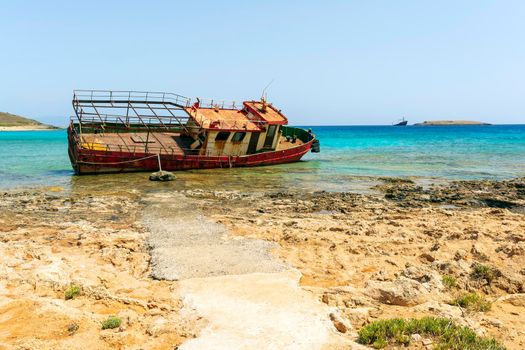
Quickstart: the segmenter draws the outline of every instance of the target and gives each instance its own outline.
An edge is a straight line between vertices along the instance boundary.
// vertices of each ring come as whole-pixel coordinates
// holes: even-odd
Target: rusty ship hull
[[[68,154],[75,173],[80,174],[111,173],[126,172],[155,171],[159,170],[159,160],[163,170],[171,171],[195,169],[246,167],[282,164],[300,161],[303,156],[310,151],[315,138],[300,145],[282,150],[261,152],[256,154],[235,156],[214,156],[148,153],[144,152],[95,150],[79,146],[81,143],[76,136],[72,125],[68,129]]]

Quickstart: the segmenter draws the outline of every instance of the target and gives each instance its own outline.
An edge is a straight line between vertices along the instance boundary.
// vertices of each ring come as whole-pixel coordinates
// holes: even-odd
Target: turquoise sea
[[[293,164],[240,169],[224,169],[189,171],[177,173],[179,180],[168,186],[181,187],[213,187],[223,189],[270,188],[277,189],[299,188],[333,190],[348,190],[372,182],[375,177],[390,176],[412,177],[417,179],[436,181],[454,179],[501,179],[525,176],[525,125],[493,125],[485,126],[394,127],[390,126],[315,126],[311,127],[321,141],[321,154],[308,153],[301,162]],[[152,186],[146,181],[148,174],[131,174],[91,176],[74,176],[69,163],[65,130],[42,131],[0,132],[0,188],[47,186],[106,186],[138,184],[142,186]]]

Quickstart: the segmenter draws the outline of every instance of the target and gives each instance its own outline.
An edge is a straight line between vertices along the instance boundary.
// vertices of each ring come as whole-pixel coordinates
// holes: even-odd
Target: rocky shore
[[[525,348],[525,184],[525,178],[505,181],[463,181],[424,186],[410,180],[386,178],[368,194],[294,191],[282,192],[258,192],[186,190],[160,195],[125,189],[103,194],[73,193],[55,188],[0,193],[0,349],[173,349],[212,348],[210,344],[233,346],[249,338],[256,347],[267,343],[283,348],[302,338],[305,348],[362,348],[356,343],[358,331],[365,325],[380,319],[432,316],[446,317],[472,329],[480,336],[493,337],[509,349]],[[411,349],[431,349],[433,339],[413,337]],[[171,217],[191,210],[196,229]],[[101,329],[108,316],[118,316],[122,324],[112,329]],[[68,299],[72,286],[80,291]],[[207,253],[207,260],[199,256],[199,251]],[[181,238],[173,242],[173,233]]]
[[[115,194],[110,195],[68,194],[55,188],[38,191],[7,192],[0,195],[0,349],[159,349],[174,348],[188,338],[193,338],[198,321],[180,316],[181,302],[173,285],[149,278],[149,255],[145,245],[146,234],[140,225],[140,213],[137,193]],[[111,316],[118,316],[122,323],[115,329],[101,330],[101,324]],[[67,294],[73,285],[80,291],[68,299]]]
[[[507,181],[463,181],[424,187],[409,180],[385,179],[376,188],[378,195],[319,192],[315,193],[285,192],[256,195],[248,195],[241,193],[212,193],[190,191],[187,195],[208,199],[204,205],[216,221],[224,224],[233,233],[240,236],[267,240],[279,244],[275,254],[302,273],[301,285],[335,310],[348,324],[340,329],[352,339],[353,333],[369,322],[384,318],[434,316],[450,318],[473,329],[480,335],[494,337],[509,349],[521,349],[525,347],[525,332],[522,326],[525,321],[525,178]],[[476,306],[457,303],[470,294],[486,302],[489,310],[476,311]],[[231,203],[226,208],[222,203]]]

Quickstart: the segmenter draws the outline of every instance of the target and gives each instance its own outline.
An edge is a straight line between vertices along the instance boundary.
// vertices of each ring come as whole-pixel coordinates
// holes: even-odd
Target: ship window
[[[230,132],[219,132],[216,137],[215,140],[216,141],[225,141],[229,138]]]
[[[236,132],[233,136],[231,141],[234,142],[241,142],[245,138],[246,132]]]

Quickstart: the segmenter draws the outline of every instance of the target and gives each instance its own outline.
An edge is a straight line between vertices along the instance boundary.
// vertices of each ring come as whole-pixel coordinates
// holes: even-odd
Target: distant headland
[[[476,121],[456,120],[435,120],[431,121],[425,121],[421,123],[417,123],[413,125],[420,126],[443,126],[464,125],[492,125],[489,123]]]
[[[5,112],[0,112],[0,131],[19,131],[42,130],[49,130],[60,129],[54,126],[44,124],[32,119],[26,118],[18,115],[12,114]]]

